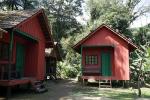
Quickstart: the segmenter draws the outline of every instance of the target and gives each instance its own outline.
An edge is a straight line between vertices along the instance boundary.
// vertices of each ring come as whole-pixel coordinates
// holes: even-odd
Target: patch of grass
[[[142,97],[146,98],[150,98],[150,88],[143,88],[141,89],[142,93]]]
[[[81,86],[77,86],[79,87],[75,87],[73,90],[73,96],[83,96],[98,97],[104,97],[113,99],[118,100],[132,100],[138,98],[136,94],[137,93],[137,89],[133,89],[135,90],[131,89],[117,88],[100,88],[100,89],[97,87]],[[150,89],[148,88],[142,88],[142,97],[145,98],[150,98],[150,91],[149,93]]]

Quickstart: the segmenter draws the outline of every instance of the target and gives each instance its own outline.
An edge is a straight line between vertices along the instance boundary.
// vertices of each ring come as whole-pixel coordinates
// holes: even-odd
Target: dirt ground
[[[74,80],[60,80],[52,81],[50,80],[46,82],[46,85],[48,89],[48,92],[38,94],[33,92],[33,91],[26,90],[22,90],[13,92],[12,96],[10,100],[150,100],[150,99],[142,98],[139,99],[135,98],[134,97],[134,93],[132,92],[133,91],[129,92],[126,90],[121,90],[124,92],[119,94],[120,90],[115,89],[114,88],[112,92],[112,89],[99,89],[98,86],[84,86],[78,83]],[[116,93],[114,95],[114,90],[119,93]]]
[[[110,100],[112,99],[108,99],[103,97],[95,97],[88,95],[83,95],[85,96],[78,94],[76,94],[76,90],[77,92],[81,88],[85,86],[83,86],[75,81],[76,80],[60,80],[52,81],[50,80],[46,82],[47,88],[48,88],[48,92],[37,94],[27,90],[25,91],[21,91],[13,93],[12,98],[9,100]]]

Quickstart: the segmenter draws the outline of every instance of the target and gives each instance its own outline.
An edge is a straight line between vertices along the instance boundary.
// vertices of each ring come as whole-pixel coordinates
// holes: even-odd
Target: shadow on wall
[[[123,47],[119,49],[114,53],[116,53],[118,54],[115,54],[116,60],[116,66],[117,66],[116,70],[117,74],[116,72],[117,76],[116,74],[117,78],[118,78],[122,80],[127,78],[129,74],[128,75],[129,71],[127,67],[130,67],[126,65],[124,65],[128,62],[125,60],[129,60],[130,59],[126,58],[127,54],[126,56],[127,53],[124,51],[124,47]]]

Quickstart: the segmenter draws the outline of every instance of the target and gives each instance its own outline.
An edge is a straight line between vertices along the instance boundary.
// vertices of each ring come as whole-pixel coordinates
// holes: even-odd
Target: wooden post
[[[99,75],[98,85],[99,83],[99,88],[101,88],[101,82],[100,77]]]
[[[12,57],[13,45],[13,30],[11,30],[10,35],[10,39],[9,52],[9,59],[8,72],[8,80],[11,80],[11,69],[12,63],[11,65],[12,61]],[[7,100],[11,95],[11,87],[9,85],[7,88]]]

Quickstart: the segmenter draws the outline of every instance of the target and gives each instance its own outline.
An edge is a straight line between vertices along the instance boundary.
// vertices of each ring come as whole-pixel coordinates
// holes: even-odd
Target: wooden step
[[[99,89],[100,87],[105,88],[111,88],[112,87],[111,82],[111,80],[99,80]]]
[[[41,93],[49,91],[48,90],[45,86],[45,84],[41,81],[34,81],[32,84],[32,90],[36,92],[37,93]]]

